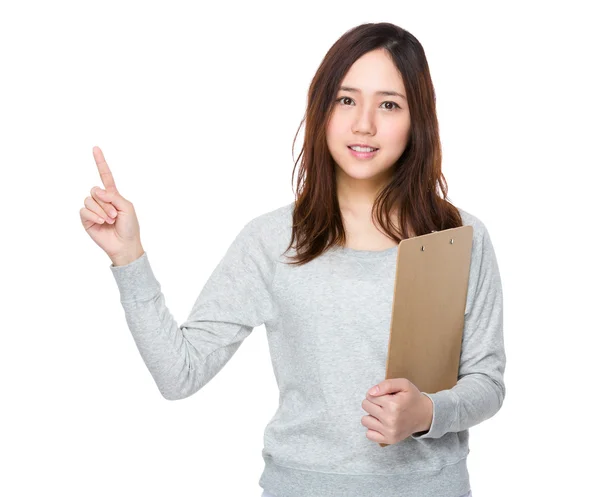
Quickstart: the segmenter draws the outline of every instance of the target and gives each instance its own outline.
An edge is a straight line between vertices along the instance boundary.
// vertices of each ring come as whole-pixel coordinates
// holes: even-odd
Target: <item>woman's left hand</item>
[[[405,378],[396,378],[385,380],[378,384],[379,390],[376,394],[367,393],[366,399],[362,403],[362,407],[369,415],[363,416],[361,423],[368,428],[366,437],[373,441],[388,444],[394,444],[410,436],[415,432],[426,431],[430,430],[433,413],[433,405],[431,399],[422,393],[412,382]]]

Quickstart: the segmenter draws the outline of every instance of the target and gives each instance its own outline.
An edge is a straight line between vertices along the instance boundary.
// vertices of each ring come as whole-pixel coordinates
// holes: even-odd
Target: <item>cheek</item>
[[[381,142],[384,143],[389,150],[399,149],[405,147],[410,135],[409,130],[406,126],[398,126],[393,128],[387,129],[384,137],[383,136]]]
[[[328,141],[339,140],[343,134],[341,125],[333,118],[328,125],[326,132],[326,136]]]

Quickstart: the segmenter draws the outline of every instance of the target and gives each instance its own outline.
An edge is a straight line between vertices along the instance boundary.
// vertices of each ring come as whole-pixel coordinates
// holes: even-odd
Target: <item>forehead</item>
[[[342,80],[340,87],[354,88],[365,94],[386,94],[389,92],[396,92],[402,95],[406,95],[402,76],[387,51],[380,49],[365,54],[354,62]]]

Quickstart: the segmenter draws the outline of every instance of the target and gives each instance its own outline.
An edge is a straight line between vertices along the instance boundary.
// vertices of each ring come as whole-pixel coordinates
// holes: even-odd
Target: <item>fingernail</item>
[[[379,389],[379,388],[380,387],[377,386],[373,387],[370,391],[369,389],[369,393],[373,395],[377,393],[378,393]]]

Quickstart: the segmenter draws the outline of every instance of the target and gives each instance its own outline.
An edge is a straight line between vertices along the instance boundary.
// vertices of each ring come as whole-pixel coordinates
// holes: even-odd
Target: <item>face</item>
[[[406,97],[402,77],[386,51],[381,48],[365,54],[353,64],[343,79],[337,94],[331,118],[327,126],[326,137],[329,150],[336,164],[336,174],[344,180],[365,180],[376,185],[384,184],[391,177],[392,167],[405,150],[410,134],[410,115],[406,99],[401,96],[378,94],[379,91],[396,92]],[[348,146],[359,143],[363,143],[378,149],[372,157],[362,158],[354,155]],[[344,90],[344,86],[357,90]]]

